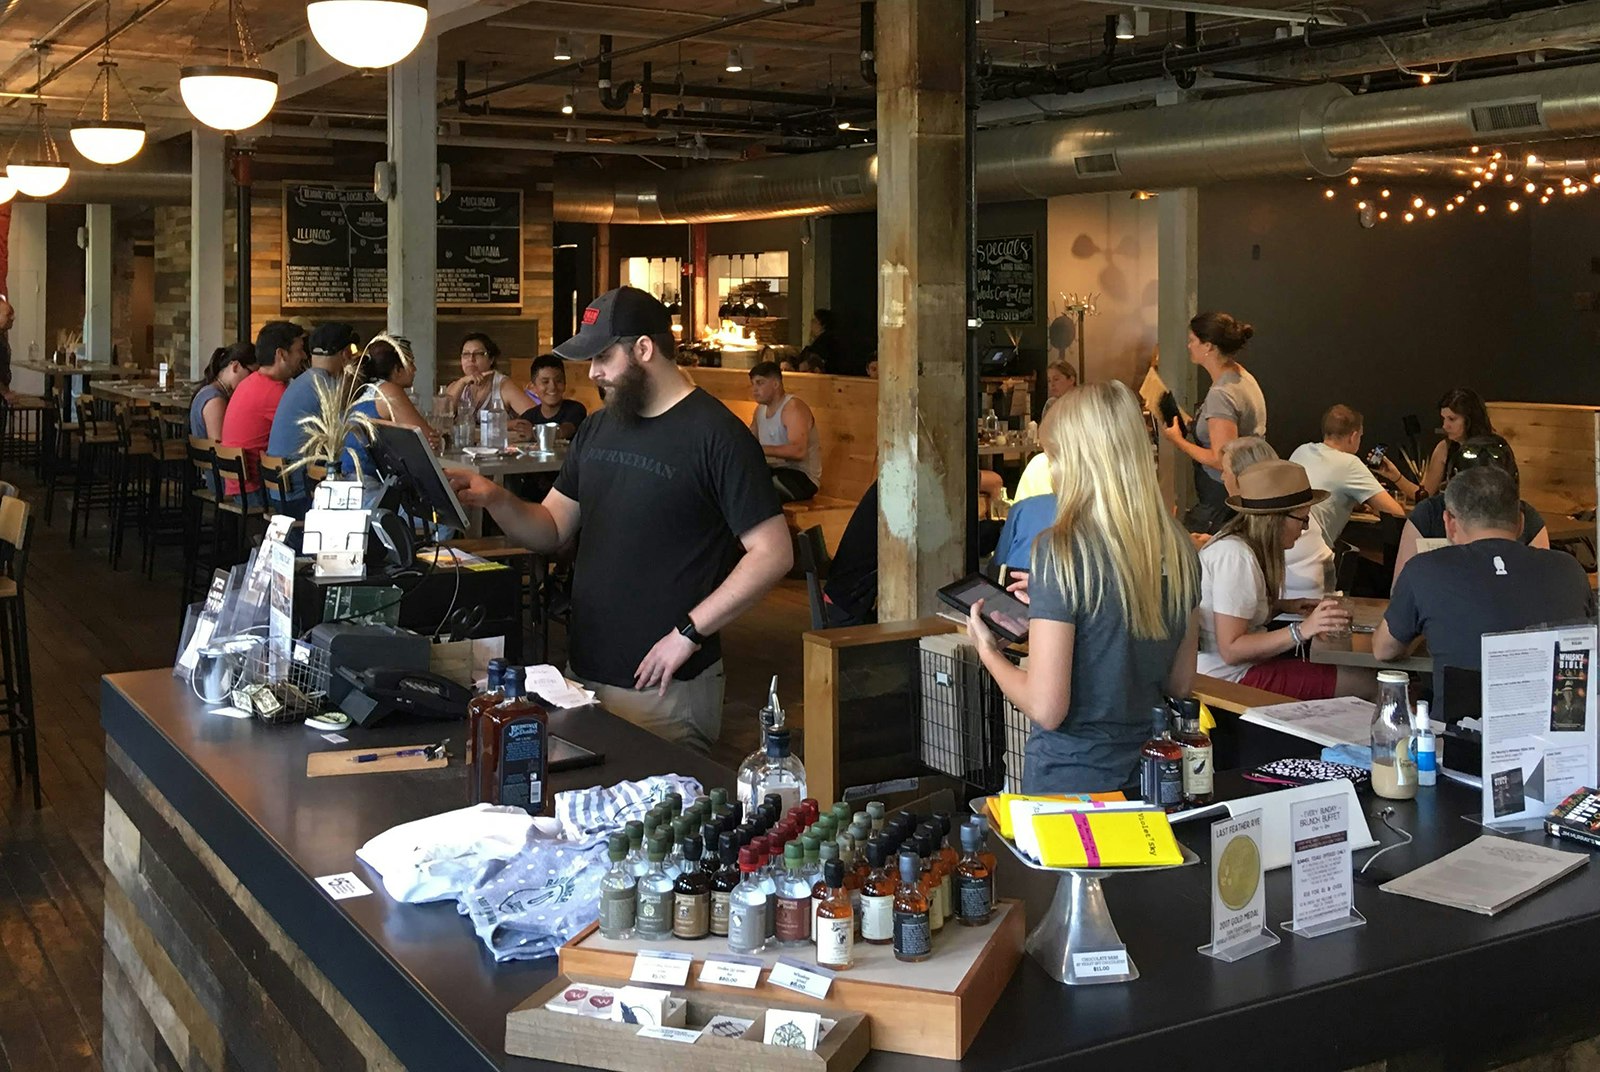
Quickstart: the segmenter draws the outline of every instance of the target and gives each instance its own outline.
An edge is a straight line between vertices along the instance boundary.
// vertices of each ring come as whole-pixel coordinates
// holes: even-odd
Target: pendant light
[[[761,277],[760,255],[757,255],[757,274],[756,287],[753,293],[753,299],[747,311],[749,316],[756,318],[766,318],[769,314],[768,308],[762,299],[764,289],[761,284],[765,281]]]
[[[248,129],[265,119],[276,102],[278,91],[278,76],[261,67],[242,9],[236,13],[236,0],[227,0],[229,24],[227,63],[218,65],[194,65],[181,67],[179,86],[184,105],[200,123],[221,131],[230,132]]]
[[[728,262],[727,288],[724,292],[723,300],[718,309],[718,317],[720,321],[731,320],[736,314],[732,300],[733,296],[732,271],[732,259],[730,255]]]
[[[746,266],[744,255],[740,255],[739,260],[740,269],[739,276],[740,281],[737,290],[730,294],[730,302],[733,312],[732,318],[736,324],[744,325],[746,315],[745,303],[743,299],[743,293],[746,282],[745,272]]]
[[[744,297],[743,313],[746,320],[758,317],[763,314],[757,310],[761,308],[752,296],[755,292],[753,286],[759,279],[747,281]],[[757,254],[755,270],[759,276],[759,256]]]
[[[110,55],[111,27],[111,0],[106,0],[104,47],[96,80],[69,130],[71,141],[79,153],[91,162],[107,166],[124,163],[140,152],[146,140],[146,128],[130,93]],[[111,86],[114,78],[136,117],[133,121],[111,119],[110,104]],[[100,119],[83,119],[83,111],[94,98],[96,89],[100,90]]]
[[[50,133],[46,119],[44,101],[36,99],[32,104],[32,117],[27,129],[19,133],[8,157],[6,176],[15,184],[17,191],[38,198],[48,197],[60,191],[70,176],[70,169],[62,160],[58,147]],[[43,47],[36,47],[36,94],[42,84]],[[24,139],[31,136],[33,145],[24,145]]]
[[[0,175],[0,204],[4,204],[10,202],[15,196],[18,191],[16,183],[8,177]]]
[[[386,68],[406,57],[418,46],[427,28],[428,12],[426,0],[312,0],[305,6],[311,31],[318,44],[333,58],[349,66],[365,69]]]

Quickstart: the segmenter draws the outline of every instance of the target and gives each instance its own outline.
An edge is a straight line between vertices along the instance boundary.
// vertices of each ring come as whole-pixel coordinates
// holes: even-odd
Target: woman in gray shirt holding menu
[[[1164,430],[1165,437],[1194,461],[1197,502],[1184,519],[1191,532],[1213,533],[1231,516],[1221,475],[1222,449],[1232,440],[1243,436],[1266,436],[1267,412],[1264,396],[1254,376],[1238,362],[1241,351],[1254,334],[1254,328],[1226,313],[1202,312],[1191,319],[1187,347],[1190,360],[1208,371],[1212,384],[1192,425],[1193,441],[1186,437],[1175,418]]]
[[[975,605],[967,626],[982,661],[1003,692],[1033,724],[1026,746],[1022,786],[1024,793],[1116,791],[1134,785],[1140,746],[1149,734],[1151,709],[1168,696],[1189,696],[1196,664],[1200,571],[1190,539],[1168,513],[1161,494],[1138,401],[1126,386],[1114,381],[1083,386],[1058,400],[1047,423],[1057,520],[1034,541],[1027,591],[1030,607],[1028,669],[1012,665],[981,618],[982,601]]]

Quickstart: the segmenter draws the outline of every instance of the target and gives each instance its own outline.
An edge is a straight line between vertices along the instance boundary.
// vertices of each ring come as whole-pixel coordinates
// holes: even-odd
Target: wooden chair
[[[247,490],[249,468],[244,448],[217,445],[214,449],[215,469],[222,482],[223,491],[218,500],[217,507],[220,513],[236,518],[236,535],[235,546],[242,560],[250,542],[249,524],[252,519],[264,518],[267,514],[264,489],[259,486],[253,490]],[[234,482],[238,490],[230,493],[226,490],[228,481]]]
[[[3,691],[0,695],[0,707],[5,711],[6,723],[0,734],[11,738],[13,773],[20,787],[25,775],[32,779],[34,807],[42,808],[42,800],[24,592],[32,529],[32,510],[26,501],[13,495],[0,499],[0,664],[4,673]]]
[[[831,561],[827,548],[824,531],[821,525],[814,525],[795,535],[795,561],[803,571],[806,584],[811,617],[811,629],[818,630],[827,628],[826,612],[823,587]]]
[[[285,512],[286,505],[296,497],[295,479],[284,471],[289,463],[288,459],[263,454],[259,459],[257,468],[261,479],[264,502],[269,511],[275,513]]]

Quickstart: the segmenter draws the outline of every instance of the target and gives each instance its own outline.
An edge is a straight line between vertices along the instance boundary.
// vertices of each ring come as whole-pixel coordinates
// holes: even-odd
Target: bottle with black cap
[[[896,885],[895,875],[888,866],[887,844],[880,838],[867,839],[864,855],[869,869],[861,890],[861,936],[863,941],[877,945],[891,944],[893,938],[893,916]]]
[[[674,885],[674,909],[672,931],[674,937],[687,940],[703,939],[709,934],[712,878],[700,868],[702,848],[699,836],[691,835],[684,840],[684,866]]]
[[[854,915],[849,897],[843,885],[843,868],[838,858],[825,861],[823,871],[826,894],[817,911],[816,925],[817,961],[819,966],[835,970],[849,969],[853,963]]]
[[[926,960],[931,953],[931,932],[930,905],[921,871],[921,862],[915,850],[908,848],[901,851],[898,858],[899,882],[895,892],[893,908],[893,944],[895,957],[899,960],[912,962]]]
[[[729,932],[730,899],[732,892],[740,881],[741,875],[738,865],[739,846],[737,836],[731,832],[719,834],[717,842],[719,851],[719,869],[713,874],[709,930],[712,936],[727,937]],[[704,829],[716,830],[715,825],[707,824]]]

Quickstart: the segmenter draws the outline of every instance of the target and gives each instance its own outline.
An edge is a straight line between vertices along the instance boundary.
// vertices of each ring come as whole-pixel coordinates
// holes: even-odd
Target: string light
[[[1467,197],[1463,194],[1464,195],[1457,195],[1455,199],[1454,198],[1456,204],[1464,203]]]
[[[1412,199],[1412,207],[1418,209],[1422,208],[1424,204],[1424,199],[1419,196]]]
[[[1541,204],[1548,204],[1550,199],[1548,195],[1543,195],[1545,196],[1541,196],[1540,201]]]
[[[1419,76],[1420,83],[1425,86],[1430,84],[1432,80],[1432,74],[1424,72]]]
[[[1390,217],[1387,211],[1379,211],[1378,216],[1379,220],[1386,220]]]
[[[1330,200],[1336,197],[1336,192],[1332,188],[1325,190],[1325,198]]]
[[[1483,204],[1476,205],[1476,211],[1480,214],[1487,212],[1487,206]]]
[[[1537,188],[1536,184],[1532,182],[1527,182],[1524,186],[1524,191],[1530,194],[1534,193]]]
[[[1455,202],[1447,202],[1444,209],[1448,212],[1453,212],[1455,206]]]
[[[1472,154],[1478,154],[1480,151],[1480,147],[1476,145],[1471,145],[1469,151]]]
[[[1355,186],[1359,185],[1360,181],[1359,177],[1355,175],[1350,175],[1348,181],[1350,186]],[[1597,177],[1596,181],[1600,183],[1600,177]]]
[[[1471,185],[1473,189],[1477,189],[1481,187],[1481,183],[1479,180],[1474,180]]]
[[[1390,197],[1390,190],[1386,188],[1380,190],[1380,198],[1386,199]]]
[[[1561,182],[1564,187],[1569,187],[1573,185],[1573,180],[1569,177],[1563,177]]]
[[[1526,157],[1526,165],[1532,167],[1539,166],[1541,162],[1537,156],[1533,153],[1529,153]]]
[[[1357,203],[1358,211],[1366,211],[1369,205],[1367,201],[1364,200]]]
[[[1516,201],[1510,201],[1507,206],[1509,211],[1514,213],[1520,211],[1520,203]]]
[[[1426,208],[1426,215],[1429,219],[1436,217],[1436,209],[1432,207]]]
[[[1414,221],[1415,217],[1413,213],[1408,211],[1403,215],[1404,222],[1409,223]]]

